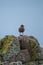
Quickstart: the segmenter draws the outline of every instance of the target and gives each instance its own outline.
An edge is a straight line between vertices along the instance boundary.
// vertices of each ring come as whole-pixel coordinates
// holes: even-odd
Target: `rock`
[[[27,49],[23,49],[25,50],[21,50],[19,54],[17,55],[15,59],[16,59],[16,62],[17,60],[20,61],[24,64],[30,61],[30,56]]]
[[[20,51],[20,46],[18,40],[16,39],[17,40],[12,40],[10,43],[10,45],[7,53],[5,53],[3,57],[4,57],[4,60],[10,60],[8,59],[14,55],[15,57]]]

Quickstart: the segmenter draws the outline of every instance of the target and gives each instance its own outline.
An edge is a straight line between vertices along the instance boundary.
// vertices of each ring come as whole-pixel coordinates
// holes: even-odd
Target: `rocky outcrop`
[[[38,63],[41,64],[43,64],[43,50],[40,46],[38,41],[35,37],[31,36],[24,36],[26,35],[22,36],[22,35],[18,37],[16,37],[12,35],[8,35],[6,36],[2,39],[0,41],[0,61],[5,61],[14,62],[21,61],[23,65],[26,65],[24,64],[29,65],[38,65]]]

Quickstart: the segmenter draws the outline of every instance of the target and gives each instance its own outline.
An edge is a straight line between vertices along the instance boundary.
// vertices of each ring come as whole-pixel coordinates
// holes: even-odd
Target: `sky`
[[[24,35],[26,35],[31,36],[31,35],[35,37],[36,37],[39,42],[40,46],[43,47],[43,0],[0,0],[0,39],[4,37],[6,35],[10,35],[19,36],[20,34],[18,31],[19,26],[22,24],[24,25],[25,29]]]

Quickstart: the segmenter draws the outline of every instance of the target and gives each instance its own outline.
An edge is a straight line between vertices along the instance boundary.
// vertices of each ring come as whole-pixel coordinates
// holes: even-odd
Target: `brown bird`
[[[19,30],[19,32],[23,34],[24,30],[25,32],[24,25],[21,25],[18,30]]]

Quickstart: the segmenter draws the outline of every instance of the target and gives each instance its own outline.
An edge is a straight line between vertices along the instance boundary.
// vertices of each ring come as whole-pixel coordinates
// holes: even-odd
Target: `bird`
[[[22,26],[21,24],[18,30],[20,33],[22,33],[23,36],[23,32],[25,31],[23,23]],[[20,34],[20,35],[21,35],[21,34]]]

